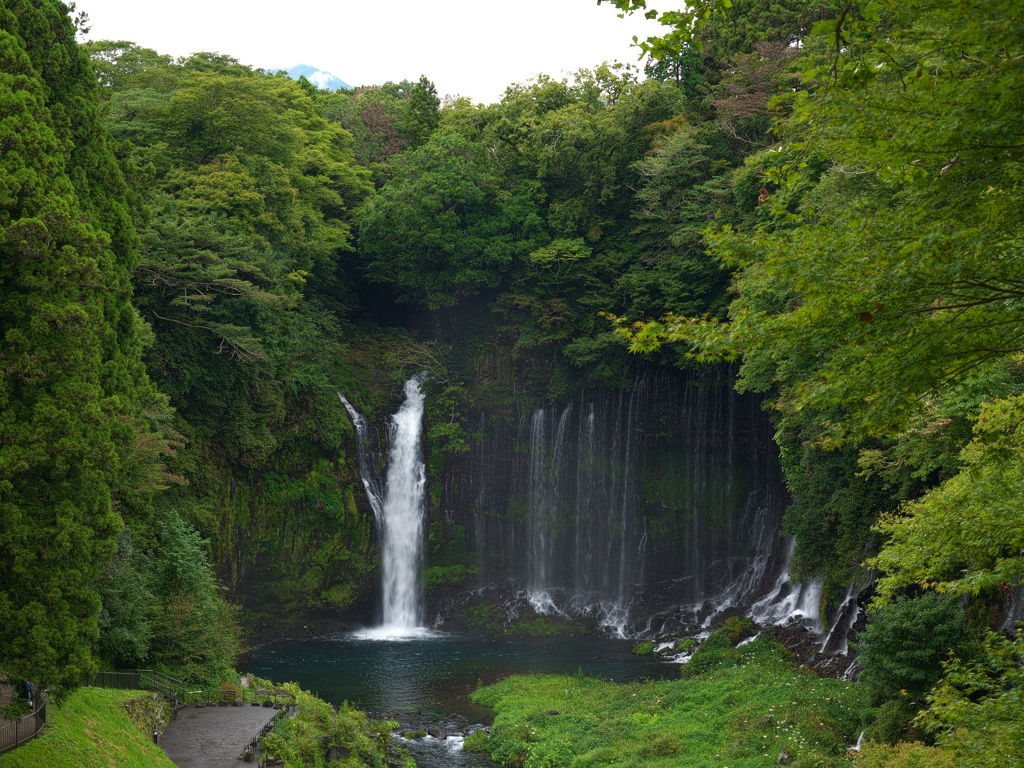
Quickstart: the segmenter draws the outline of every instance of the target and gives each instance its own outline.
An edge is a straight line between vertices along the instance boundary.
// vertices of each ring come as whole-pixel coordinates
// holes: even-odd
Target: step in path
[[[248,764],[239,759],[246,746],[278,712],[277,708],[261,707],[245,706],[209,706],[203,707],[187,706],[180,709],[175,719],[168,724],[160,738],[160,745],[178,768],[241,768]]]

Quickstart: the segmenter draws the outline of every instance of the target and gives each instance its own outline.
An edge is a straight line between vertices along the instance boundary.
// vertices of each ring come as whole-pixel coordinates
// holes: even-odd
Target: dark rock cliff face
[[[431,507],[427,548],[429,621],[458,611],[458,594],[500,585],[504,600],[517,593],[520,605],[541,615],[588,619],[615,632],[636,632],[654,614],[672,607],[691,606],[695,615],[758,599],[775,579],[785,555],[778,531],[786,499],[769,420],[758,397],[734,393],[728,368],[693,373],[659,370],[639,370],[628,390],[582,390],[567,401],[529,410],[474,414],[471,452],[431,462]]]

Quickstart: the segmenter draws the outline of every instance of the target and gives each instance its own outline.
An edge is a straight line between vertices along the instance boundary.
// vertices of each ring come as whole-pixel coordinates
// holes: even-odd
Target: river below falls
[[[376,717],[399,720],[405,728],[417,730],[429,721],[452,727],[454,716],[470,723],[490,723],[491,712],[470,702],[468,696],[480,684],[489,684],[513,674],[544,673],[583,674],[619,682],[661,678],[672,673],[672,667],[648,657],[638,657],[630,652],[635,641],[588,638],[483,638],[433,632],[409,637],[380,639],[356,632],[317,639],[283,641],[253,648],[253,659],[242,670],[277,682],[294,682],[334,705],[347,701]],[[493,765],[482,756],[462,752],[460,736],[446,739],[425,738],[402,740],[422,768],[455,768]]]

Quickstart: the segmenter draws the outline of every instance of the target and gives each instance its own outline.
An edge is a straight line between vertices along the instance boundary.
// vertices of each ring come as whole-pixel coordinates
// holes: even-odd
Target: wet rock
[[[327,762],[346,760],[350,755],[350,750],[347,748],[341,745],[334,744],[327,750],[326,757]]]
[[[427,729],[427,734],[437,739],[442,740],[447,739],[448,735],[445,729],[440,727],[431,727]]]
[[[800,669],[812,670],[820,676],[844,679],[854,659],[851,655],[824,653],[820,650],[821,637],[798,623],[785,626],[764,627],[762,634],[765,638],[779,643],[789,650],[793,663]]]

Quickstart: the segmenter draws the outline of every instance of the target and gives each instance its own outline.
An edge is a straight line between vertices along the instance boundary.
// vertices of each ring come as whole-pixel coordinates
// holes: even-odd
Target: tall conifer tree
[[[148,380],[141,362],[140,323],[130,301],[137,240],[130,219],[128,190],[102,130],[94,80],[85,54],[79,50],[67,7],[55,0],[7,0],[0,9],[0,674],[46,683],[56,692],[68,689],[93,671],[99,601],[94,588],[99,566],[114,550],[114,535],[123,525],[118,506],[130,490],[128,481],[148,436],[142,411],[164,402]]]

